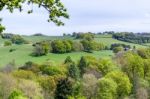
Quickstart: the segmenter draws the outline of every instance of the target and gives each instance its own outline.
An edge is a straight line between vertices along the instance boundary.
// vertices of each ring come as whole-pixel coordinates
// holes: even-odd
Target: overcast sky
[[[64,26],[58,27],[53,24],[54,23],[49,23],[47,22],[48,16],[47,12],[43,9],[37,9],[34,5],[34,13],[29,15],[25,13],[25,11],[20,14],[20,12],[16,11],[12,14],[11,15],[8,11],[4,10],[0,13],[0,17],[4,18],[3,19],[3,23],[6,27],[6,31],[5,32],[21,34],[26,34],[28,35],[36,33],[41,33],[49,35],[62,35],[63,33],[82,32],[88,32],[88,31],[92,32],[113,31],[121,31],[142,32],[150,32],[150,0],[63,0],[63,1],[65,5],[67,9],[68,7],[68,12],[70,15],[70,19],[68,20],[64,20],[64,21],[66,25]],[[26,6],[24,10],[28,9]]]

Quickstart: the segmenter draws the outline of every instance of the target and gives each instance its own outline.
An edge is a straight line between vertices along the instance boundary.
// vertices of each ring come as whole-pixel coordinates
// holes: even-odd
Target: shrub
[[[12,42],[10,41],[5,41],[4,44],[4,46],[11,46],[12,44]]]

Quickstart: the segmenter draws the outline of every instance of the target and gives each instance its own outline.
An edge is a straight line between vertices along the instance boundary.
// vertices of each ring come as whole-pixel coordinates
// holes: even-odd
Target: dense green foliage
[[[144,34],[140,34],[128,33],[115,33],[113,34],[113,38],[115,38],[115,39],[127,42],[135,43],[139,44],[146,43],[150,43],[150,36],[147,32],[147,34],[142,33]]]
[[[69,41],[65,40],[54,40],[54,42],[53,40],[51,44],[52,48],[52,52],[57,53],[65,53],[73,51],[72,50],[72,41],[67,40]]]
[[[85,39],[89,41],[94,39],[94,34],[92,33],[74,33],[73,32],[72,37],[75,37],[77,39]]]
[[[100,87],[100,89],[98,91],[98,97],[101,99],[116,99],[116,93],[117,95],[116,88],[117,90],[117,85],[113,80],[105,78],[103,78],[99,80],[98,87]]]
[[[55,94],[55,99],[68,99],[68,96],[71,96],[73,92],[73,82],[69,79],[67,78],[63,78],[59,80],[57,86]]]
[[[1,68],[0,79],[0,96],[3,99],[8,99],[8,97],[13,97],[21,99],[21,98],[26,99],[30,98],[35,99],[81,99],[122,99],[126,98],[133,99],[137,99],[141,97],[145,97],[149,97],[150,75],[150,70],[149,49],[143,49],[145,48],[138,49],[138,48],[130,50],[123,50],[129,45],[124,43],[113,43],[112,48],[114,49],[118,47],[122,47],[123,51],[114,55],[111,51],[108,51],[111,47],[103,51],[99,49],[95,52],[91,53],[82,52],[80,51],[84,51],[84,47],[79,40],[65,39],[57,39],[51,39],[53,40],[46,39],[46,41],[41,40],[40,42],[28,44],[17,45],[13,44],[12,46],[3,46],[0,50],[4,50],[3,52],[9,53],[7,61],[12,55],[16,55],[20,54],[19,51],[25,52],[20,59],[24,58],[26,60],[21,62],[27,62],[23,65],[18,65],[17,61],[19,61],[19,59],[14,60],[9,63],[3,68]],[[62,42],[58,44],[64,45],[63,50],[67,51],[67,52],[59,54],[59,53],[55,54],[53,51],[52,42]],[[43,53],[40,55],[41,57],[35,57],[31,56],[32,48],[32,44],[35,48],[40,45],[40,50],[37,49],[37,53]],[[81,39],[82,42],[84,40],[90,42],[98,42],[95,38],[91,40]],[[8,35],[8,39],[2,39],[4,40],[2,44],[10,39]],[[14,49],[15,51],[9,52],[10,49]],[[61,50],[63,49],[58,45],[59,49],[57,50]],[[67,50],[71,48],[71,53]],[[28,54],[24,51],[28,50]],[[72,47],[68,47],[69,44]],[[14,66],[20,66],[18,68]],[[23,56],[28,56],[26,58]],[[7,37],[6,35],[3,37]],[[41,36],[37,36],[38,38]],[[100,39],[104,37],[98,38]],[[34,52],[36,52],[34,48]],[[1,54],[3,56],[2,51]],[[45,56],[41,56],[42,54]],[[43,59],[43,61],[40,60]]]

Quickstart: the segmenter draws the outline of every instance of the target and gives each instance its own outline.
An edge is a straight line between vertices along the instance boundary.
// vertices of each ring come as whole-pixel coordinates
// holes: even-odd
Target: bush
[[[12,44],[12,42],[10,41],[5,41],[4,44],[4,46],[11,46]]]
[[[64,75],[66,72],[64,68],[62,66],[61,68],[58,66],[46,66],[45,65],[41,66],[41,68],[42,74],[46,74],[50,76],[57,75]]]
[[[16,50],[16,49],[10,49],[9,52],[17,51]]]
[[[27,42],[27,41],[23,39],[20,35],[13,35],[13,37],[11,39],[12,43],[17,44],[26,44]]]
[[[115,47],[114,49],[113,47],[113,52],[116,53],[121,52],[119,51],[123,51],[123,47]]]
[[[55,53],[67,53],[72,51],[73,47],[72,46],[72,42],[67,40],[54,40],[54,42],[53,40],[51,44],[52,50],[52,52]]]
[[[33,45],[34,47],[34,49],[32,55],[35,56],[40,56],[47,55],[51,50],[50,42],[46,41],[42,41],[44,42],[37,43]]]

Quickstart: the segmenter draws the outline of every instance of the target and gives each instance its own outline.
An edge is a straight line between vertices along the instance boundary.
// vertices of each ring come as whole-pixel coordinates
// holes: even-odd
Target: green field
[[[29,44],[25,44],[27,45],[15,45],[8,47],[1,47],[0,50],[0,66],[4,66],[10,62],[15,61],[15,62],[18,66],[22,65],[26,62],[28,61],[32,61],[36,63],[40,63],[39,64],[43,63],[47,61],[51,61],[55,63],[63,63],[64,59],[68,56],[71,56],[72,59],[76,61],[80,59],[81,56],[85,56],[88,55],[93,56],[97,58],[108,58],[113,55],[112,51],[96,51],[93,53],[80,52],[76,52],[64,54],[57,54],[49,53],[49,54],[45,56],[37,57],[30,56],[31,52],[32,54],[33,47]],[[11,52],[8,51],[11,49],[15,49],[15,51]]]
[[[97,58],[110,58],[114,55],[112,51],[105,50],[103,51],[96,51],[93,53],[79,52],[75,52],[64,54],[56,54],[50,53],[46,56],[36,57],[31,56],[30,54],[31,54],[33,49],[32,44],[39,41],[47,40],[64,39],[70,39],[74,40],[74,38],[70,37],[52,36],[23,36],[23,38],[31,42],[29,43],[31,44],[15,45],[14,45],[7,47],[2,46],[5,40],[1,38],[0,39],[0,46],[1,44],[0,51],[0,66],[2,67],[6,65],[10,62],[15,61],[16,65],[19,66],[23,65],[25,62],[32,61],[36,63],[41,64],[45,62],[50,61],[54,62],[56,64],[60,63],[59,64],[63,63],[63,62],[67,56],[71,56],[71,57],[74,61],[78,61],[79,60],[81,56],[86,56],[88,55],[93,56]],[[127,44],[132,46],[136,46],[137,48],[141,48],[146,47],[146,46],[135,44],[119,41],[112,38],[111,35],[98,35],[97,37],[96,35],[95,41],[99,42],[104,43],[104,44],[109,46],[114,43],[120,43]],[[11,52],[8,51],[11,49],[15,49],[15,51]]]

